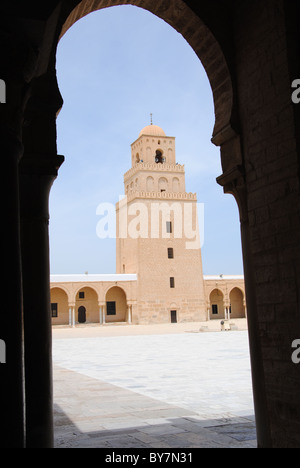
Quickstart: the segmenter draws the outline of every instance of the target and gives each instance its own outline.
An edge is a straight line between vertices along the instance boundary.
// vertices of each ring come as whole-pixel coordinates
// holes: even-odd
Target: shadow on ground
[[[86,432],[82,432],[64,412],[59,406],[55,405],[54,411],[55,429],[55,448],[126,448],[142,449],[163,448],[256,448],[256,429],[253,416],[240,418],[239,422],[229,419],[201,421],[192,417],[178,417],[165,419],[164,423],[108,430],[98,430]]]

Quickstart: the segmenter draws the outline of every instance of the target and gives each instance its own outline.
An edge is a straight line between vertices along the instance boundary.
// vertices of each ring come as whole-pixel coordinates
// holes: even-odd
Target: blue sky
[[[187,192],[197,192],[199,202],[205,204],[205,237],[202,251],[204,274],[243,274],[239,221],[237,205],[232,196],[223,194],[222,188],[217,185],[216,178],[221,174],[220,151],[210,142],[214,125],[214,109],[211,89],[206,74],[200,61],[185,39],[166,23],[145,10],[131,6],[119,6],[105,9],[91,14],[76,23],[59,42],[57,57],[57,68],[59,87],[64,100],[64,106],[57,120],[58,136],[58,153],[64,155],[66,159],[52,188],[50,199],[50,236],[51,274],[83,273],[87,271],[92,274],[115,273],[115,240],[97,238],[96,229],[100,217],[95,214],[99,203],[116,203],[120,195],[124,194],[123,175],[131,166],[131,143],[136,140],[142,128],[150,123],[150,113],[153,113],[153,123],[162,127],[167,135],[176,137],[177,162],[185,164]]]

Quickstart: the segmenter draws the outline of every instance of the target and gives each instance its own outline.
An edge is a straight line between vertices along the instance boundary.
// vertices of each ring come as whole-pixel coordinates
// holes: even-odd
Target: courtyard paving
[[[55,446],[63,448],[252,448],[256,447],[256,436],[251,381],[248,336],[247,331],[242,331],[199,333],[199,324],[175,327],[80,327],[75,329],[53,329]]]

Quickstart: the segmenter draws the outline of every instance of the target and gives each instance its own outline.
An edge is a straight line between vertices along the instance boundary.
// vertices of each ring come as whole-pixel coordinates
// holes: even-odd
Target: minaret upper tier
[[[153,164],[153,163],[160,164],[176,164],[175,145],[175,137],[167,137],[163,129],[155,125],[148,125],[140,133],[139,138],[131,145],[132,155],[132,167],[141,162]]]
[[[166,191],[166,194],[174,194],[185,193],[185,167],[176,163],[176,154],[175,137],[167,136],[163,129],[156,125],[151,124],[143,129],[140,133],[138,138],[131,146],[131,151],[132,167],[124,176],[125,189],[126,195],[132,194],[137,192],[156,193],[162,194]]]

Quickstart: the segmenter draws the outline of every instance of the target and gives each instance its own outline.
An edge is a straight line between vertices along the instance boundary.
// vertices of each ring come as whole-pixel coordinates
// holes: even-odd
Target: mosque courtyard
[[[75,329],[60,327],[53,328],[54,398],[55,444],[57,448],[249,448],[256,448],[256,437],[251,378],[248,335],[245,319],[235,320],[235,331],[220,332],[220,323],[209,322],[209,328],[202,328],[200,323],[146,326],[82,326]]]

